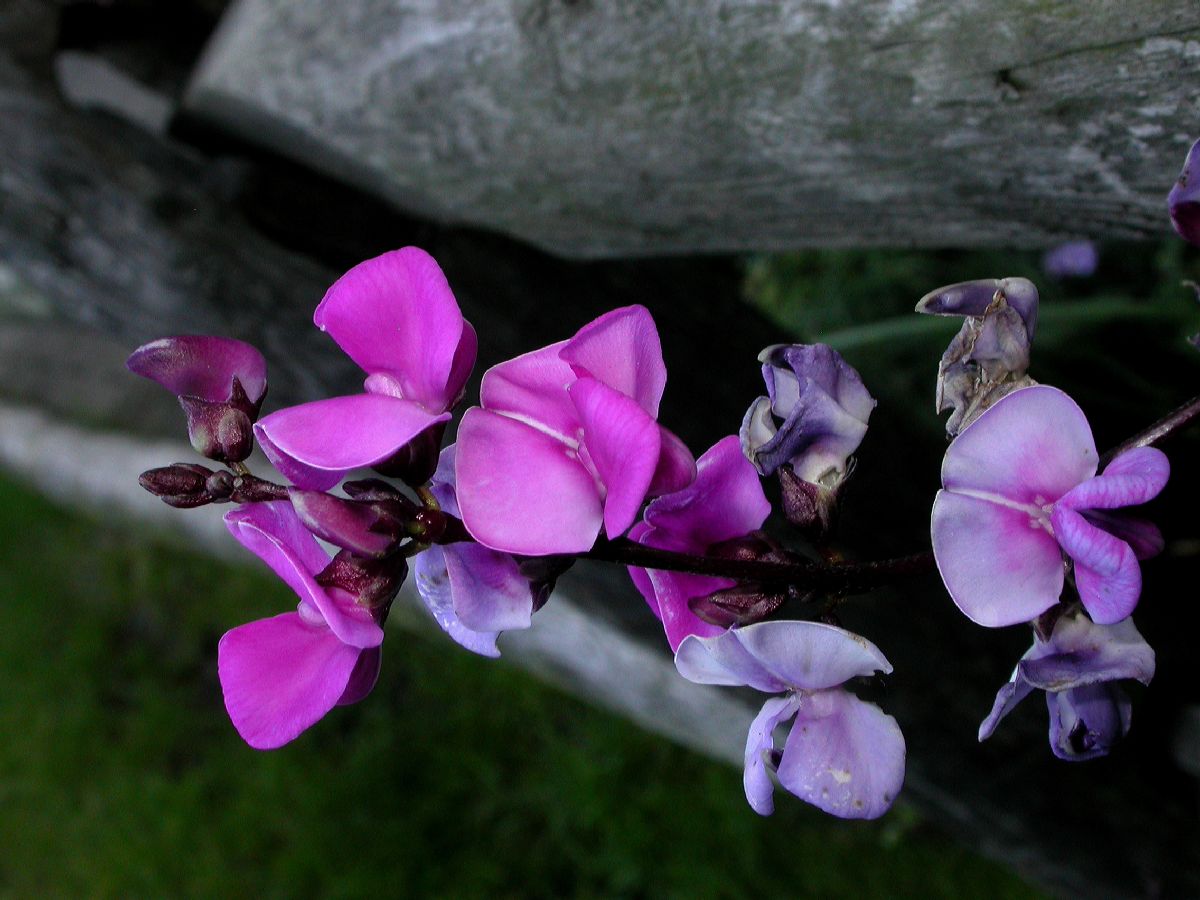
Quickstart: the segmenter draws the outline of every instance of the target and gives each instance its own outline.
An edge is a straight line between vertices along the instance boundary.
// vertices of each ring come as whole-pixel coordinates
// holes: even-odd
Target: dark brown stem
[[[1142,431],[1109,450],[1099,460],[1101,469],[1120,453],[1140,447],[1154,445],[1166,439],[1189,424],[1200,415],[1200,395],[1186,402]]]

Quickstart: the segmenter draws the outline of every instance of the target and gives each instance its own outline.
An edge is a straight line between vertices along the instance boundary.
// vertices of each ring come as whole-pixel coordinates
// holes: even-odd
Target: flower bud
[[[204,456],[224,462],[239,462],[247,457],[253,448],[253,427],[266,392],[266,363],[260,352],[249,344],[232,339],[204,336],[178,336],[159,339],[139,347],[125,363],[130,371],[157,382],[177,396],[187,416],[189,437],[194,448]]]
[[[341,550],[315,578],[317,584],[323,587],[340,589],[352,596],[359,605],[371,611],[378,622],[382,623],[408,572],[407,560],[399,553],[380,559],[371,559],[353,555],[350,551]]]
[[[389,496],[381,495],[367,499],[342,499],[323,492],[301,490],[293,487],[288,493],[294,508],[302,523],[315,535],[360,557],[383,557],[395,550],[402,539],[409,535],[408,526],[417,510],[416,504],[394,491]]]
[[[688,602],[689,609],[698,617],[708,623],[722,627],[742,626],[761,621],[776,611],[788,597],[778,592],[766,592],[747,587],[738,587],[699,597],[691,598]]]
[[[1046,694],[1050,715],[1050,744],[1055,755],[1064,760],[1085,760],[1107,755],[1115,744],[1128,733],[1131,722],[1131,706],[1128,694],[1119,686],[1110,682],[1084,685],[1060,692]]]
[[[198,464],[177,463],[170,466],[148,470],[139,476],[139,483],[144,489],[158,497],[171,506],[178,508],[192,508],[208,504],[219,499],[228,499],[228,492],[219,498],[214,496],[208,489],[208,482],[216,473]]]
[[[1168,195],[1168,209],[1174,229],[1183,239],[1194,245],[1200,246],[1200,141],[1196,141],[1192,146],[1185,160],[1183,169]]]

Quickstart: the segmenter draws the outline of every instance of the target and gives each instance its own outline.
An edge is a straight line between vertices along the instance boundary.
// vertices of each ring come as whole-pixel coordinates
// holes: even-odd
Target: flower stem
[[[1154,445],[1168,438],[1189,424],[1200,415],[1200,396],[1195,396],[1142,431],[1127,439],[1105,453],[1100,460],[1101,469],[1119,454],[1135,448]]]

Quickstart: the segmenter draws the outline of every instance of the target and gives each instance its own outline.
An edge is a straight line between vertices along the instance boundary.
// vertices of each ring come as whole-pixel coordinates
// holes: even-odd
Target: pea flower
[[[781,696],[768,699],[749,729],[745,753],[744,788],[750,807],[763,816],[773,812],[771,771],[785,789],[818,808],[841,818],[877,818],[889,809],[903,782],[905,765],[905,742],[897,722],[875,705],[861,700],[842,686],[850,679],[893,670],[890,664],[874,644],[841,628],[816,622],[770,621],[733,629],[714,637],[689,636],[680,643],[675,660],[677,669],[688,680],[702,684],[743,685]],[[781,753],[774,747],[774,730],[795,717]]]
[[[255,347],[241,341],[219,337],[186,335],[158,339],[136,349],[127,360],[126,367],[134,373],[157,382],[177,396],[186,414],[190,441],[199,454],[224,462],[239,462],[248,457],[253,447],[253,426],[267,389],[265,359]]]
[[[410,246],[364,262],[351,269],[331,287],[315,311],[314,324],[331,335],[345,353],[366,372],[365,393],[315,401],[280,410],[263,418],[254,428],[268,457],[291,482],[302,488],[320,491],[335,485],[351,468],[378,466],[420,485],[432,471],[441,432],[432,429],[450,419],[448,411],[460,398],[475,360],[477,341],[473,328],[464,320],[442,270],[426,252]],[[406,451],[416,441],[419,452]]]
[[[647,506],[643,518],[629,533],[630,539],[655,548],[703,555],[711,545],[743,536],[759,528],[770,513],[770,505],[763,493],[757,472],[741,453],[737,436],[730,436],[718,442],[698,459],[696,479],[682,490],[656,498]],[[700,619],[689,607],[689,601],[735,586],[736,582],[729,579],[686,573],[629,567],[630,577],[662,624],[673,652],[687,635],[713,636],[725,629]]]
[[[916,311],[923,314],[966,317],[963,326],[948,346],[939,364],[936,395],[936,411],[953,410],[946,424],[947,435],[954,437],[986,409],[1008,393],[1035,383],[1026,373],[1029,365],[1031,344],[1036,331],[1039,299],[1036,287],[1024,277],[980,280],[949,285],[930,292],[917,303]]]
[[[1076,586],[1085,609],[1098,624],[1113,624],[1127,617],[1136,605],[1142,585],[1138,561],[1161,550],[1161,536],[1151,523],[1125,518],[1114,510],[1147,502],[1160,492],[1169,476],[1169,463],[1162,451],[1144,446],[1119,455],[1097,476],[1098,457],[1090,427],[1081,409],[1062,391],[1042,384],[1009,393],[960,433],[948,449],[942,465],[942,490],[938,492],[932,511],[932,544],[938,568],[954,603],[972,620],[989,628],[1029,621],[1057,603],[1064,584],[1064,553],[1073,561]]]
[[[1129,697],[1116,682],[1129,678],[1148,685],[1155,671],[1155,655],[1129,618],[1110,625],[1097,625],[1077,610],[1059,617],[1047,639],[1035,634],[1035,642],[1015,668],[1011,680],[999,690],[992,711],[979,728],[979,741],[989,738],[1001,720],[1035,688],[1045,691],[1050,716],[1049,743],[1056,756],[1066,760],[1084,760],[1106,755],[1117,740],[1129,732],[1131,713]]]
[[[331,560],[286,500],[243,506],[225,515],[226,526],[240,543],[260,558],[301,598],[297,610],[239,626],[226,633],[218,644],[218,672],[228,713],[237,731],[255,749],[273,749],[288,743],[338,705],[348,705],[363,699],[373,687],[379,671],[383,616],[404,575],[403,559],[370,577],[351,563]],[[353,577],[339,577],[347,567]]]
[[[471,542],[459,542],[432,546],[417,555],[414,562],[416,586],[425,606],[438,624],[452,639],[470,651],[492,657],[500,656],[496,641],[502,631],[529,628],[533,611],[550,591],[547,587],[540,591],[522,572],[517,560],[511,556]],[[452,445],[443,450],[430,488],[443,512],[456,516],[460,514],[456,496],[454,479],[456,447]]]
[[[1099,263],[1099,252],[1096,244],[1089,240],[1078,240],[1060,243],[1046,251],[1042,258],[1042,268],[1049,275],[1055,278],[1086,278],[1094,274]]]
[[[483,376],[480,407],[467,410],[459,429],[456,468],[458,502],[466,528],[479,542],[495,550],[526,555],[577,553],[592,548],[602,528],[611,539],[621,535],[633,524],[647,495],[679,489],[695,476],[694,460],[680,440],[655,422],[666,377],[658,333],[649,311],[639,305],[614,310],[584,326],[574,337],[494,366]]]
[[[1185,240],[1194,245],[1200,246],[1200,139],[1192,145],[1185,160],[1183,168],[1176,182],[1168,194],[1168,209],[1172,223],[1177,233]]]

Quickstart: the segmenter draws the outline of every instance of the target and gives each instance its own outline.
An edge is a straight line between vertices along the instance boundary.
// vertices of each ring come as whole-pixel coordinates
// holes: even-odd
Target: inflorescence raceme
[[[472,652],[495,657],[502,632],[530,627],[563,571],[581,557],[622,563],[664,630],[680,675],[696,683],[752,687],[770,695],[749,730],[745,755],[745,794],[755,812],[770,814],[774,784],[838,817],[875,818],[889,809],[903,783],[906,745],[897,720],[853,692],[856,682],[893,669],[876,644],[833,623],[832,611],[844,596],[936,567],[958,609],[983,627],[1031,624],[1035,639],[979,729],[980,741],[1034,688],[1047,694],[1052,752],[1072,761],[1104,755],[1130,728],[1130,702],[1119,681],[1150,682],[1156,660],[1130,618],[1141,593],[1140,564],[1164,546],[1156,526],[1125,511],[1155,498],[1169,480],[1168,458],[1152,445],[1200,415],[1198,399],[1101,458],[1084,413],[1069,396],[1028,376],[1038,311],[1038,290],[1021,277],[969,282],[936,289],[920,301],[916,311],[964,319],[937,367],[936,408],[951,411],[941,488],[933,502],[931,553],[864,563],[825,560],[841,497],[876,403],[856,371],[828,345],[777,345],[760,354],[766,393],[751,404],[739,429],[698,456],[656,419],[667,378],[657,327],[644,306],[614,309],[557,343],[496,365],[483,375],[479,405],[464,412],[455,444],[442,447],[444,431],[474,365],[478,341],[435,260],[410,246],[358,264],[330,287],[313,319],[365,373],[362,392],[259,414],[267,389],[266,363],[257,349],[234,339],[199,336],[166,337],[134,350],[127,367],[178,396],[194,449],[223,468],[181,462],[142,474],[141,485],[176,508],[231,502],[224,521],[235,539],[267,564],[299,597],[296,610],[233,628],[218,643],[218,671],[230,719],[245,741],[259,750],[282,747],[339,705],[362,701],[376,683],[389,608],[410,570],[429,614],[454,641]],[[1199,141],[1169,199],[1171,218],[1183,238],[1197,243]],[[784,516],[812,551],[808,557],[761,530],[771,511],[761,478],[778,478]],[[287,484],[253,475],[245,465],[256,440]],[[815,611],[811,622],[771,618],[789,600]],[[377,476],[344,480],[365,467]]]

